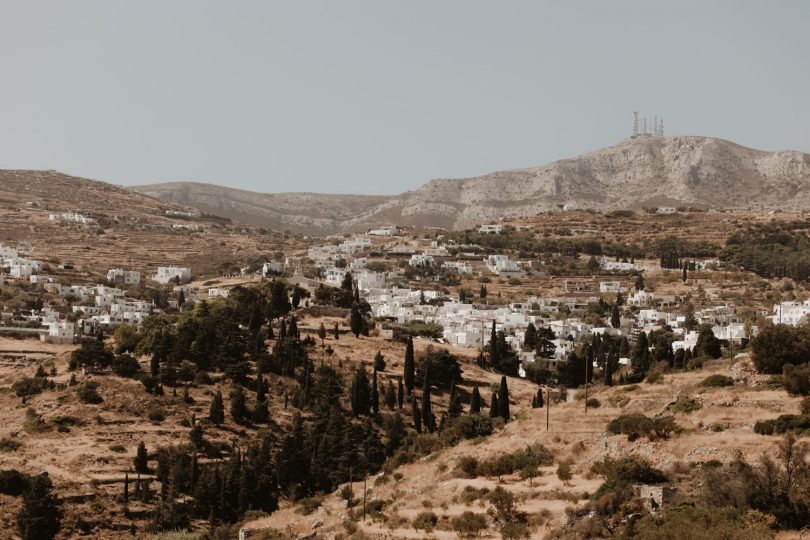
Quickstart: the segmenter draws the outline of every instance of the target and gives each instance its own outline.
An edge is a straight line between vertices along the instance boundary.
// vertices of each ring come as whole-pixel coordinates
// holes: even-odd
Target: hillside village
[[[179,257],[140,258],[133,264],[122,264],[120,237],[133,223],[32,207],[23,210],[36,229],[9,231],[0,248],[2,323],[0,327],[0,400],[12,413],[0,436],[0,470],[48,471],[61,501],[63,534],[115,538],[183,527],[192,535],[218,528],[225,537],[455,537],[469,534],[508,537],[600,537],[606,530],[592,521],[606,468],[599,459],[640,456],[644,467],[660,467],[669,483],[641,480],[623,500],[643,504],[637,515],[651,517],[693,494],[703,461],[733,466],[737,450],[756,456],[770,450],[760,442],[791,430],[801,437],[806,413],[786,378],[800,372],[758,367],[774,328],[789,328],[799,340],[810,311],[810,297],[798,264],[793,277],[753,264],[733,246],[744,245],[746,229],[803,231],[804,215],[712,214],[688,211],[606,214],[561,210],[527,220],[483,224],[464,231],[386,226],[325,238],[268,233],[236,224],[206,228],[193,211],[160,209],[154,213],[169,224],[140,230],[169,250],[191,240],[208,246],[208,261]],[[327,420],[345,425],[374,448],[374,464],[320,463],[318,457],[294,467],[336,469],[326,482],[311,477],[304,488],[284,476],[265,477],[261,467],[285,464],[287,444],[305,453],[329,427]],[[198,467],[221,473],[238,463],[273,485],[235,508],[201,502],[203,483],[169,478],[189,473],[188,447]],[[79,264],[70,248],[50,249],[53,236],[78,246],[89,230],[104,243],[103,257],[85,249]],[[795,529],[801,508],[789,516],[745,522],[757,535]],[[535,465],[492,473],[482,462],[510,453]],[[318,384],[334,376],[347,387],[325,402]],[[197,346],[211,317],[218,323],[210,354]],[[481,471],[463,469],[474,445],[480,445]],[[366,517],[347,489],[378,505]],[[17,498],[2,496],[0,503],[10,516],[19,509]],[[70,448],[61,464],[47,458],[60,444]],[[507,513],[488,493],[515,499]],[[702,385],[713,377],[723,384],[723,395]],[[626,520],[628,511],[616,509],[607,520]],[[439,499],[420,508],[420,492]],[[87,519],[93,505],[105,507],[97,519]],[[431,486],[433,462],[443,483]],[[374,486],[359,485],[356,475],[368,475]],[[620,419],[654,426],[621,427]],[[470,517],[469,500],[485,508]],[[427,367],[438,371],[424,388]],[[128,425],[128,429],[109,433],[109,425]],[[214,415],[217,401],[229,414]],[[335,441],[326,453],[345,446]],[[228,261],[213,268],[209,259]]]

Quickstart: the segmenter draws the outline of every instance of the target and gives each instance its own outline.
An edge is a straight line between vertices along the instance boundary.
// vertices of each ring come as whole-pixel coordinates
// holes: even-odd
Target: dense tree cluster
[[[777,278],[788,277],[798,281],[804,281],[810,278],[810,239],[807,235],[810,223],[801,221],[790,222],[759,224],[752,226],[745,230],[734,234],[727,239],[725,248],[720,255],[722,260],[727,263],[755,273],[760,276],[768,278]]]

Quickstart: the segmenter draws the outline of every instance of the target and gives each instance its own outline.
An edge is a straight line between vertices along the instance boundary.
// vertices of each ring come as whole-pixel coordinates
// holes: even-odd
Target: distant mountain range
[[[339,232],[358,231],[385,224],[463,228],[498,219],[530,216],[567,205],[581,209],[611,210],[663,206],[691,206],[707,209],[810,210],[810,154],[794,151],[772,152],[750,149],[719,138],[693,137],[650,137],[625,140],[616,145],[539,167],[496,172],[475,178],[431,180],[418,189],[393,196],[341,195],[306,193],[265,194],[194,182],[170,182],[126,188],[64,175],[51,171],[0,171],[0,192],[16,192],[27,199],[74,207],[98,206],[109,213],[126,212],[128,204],[157,213],[168,207],[187,206],[255,226],[323,235]]]
[[[534,215],[570,203],[572,207],[608,210],[663,206],[690,206],[721,209],[810,209],[810,154],[794,151],[770,152],[751,149],[718,138],[686,136],[682,137],[650,137],[625,140],[616,145],[539,167],[497,172],[474,178],[432,180],[416,190],[392,196],[332,195],[305,193],[264,194],[193,182],[175,182],[132,187],[143,193],[256,225],[318,233],[359,230],[378,225],[391,224],[461,228],[485,221]]]

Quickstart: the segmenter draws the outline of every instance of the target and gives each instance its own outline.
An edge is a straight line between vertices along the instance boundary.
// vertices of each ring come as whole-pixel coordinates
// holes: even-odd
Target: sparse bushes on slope
[[[98,383],[94,381],[88,381],[76,388],[76,394],[80,401],[87,404],[97,404],[103,402],[103,399],[98,392]]]
[[[722,538],[728,540],[772,539],[774,534],[769,528],[764,516],[743,516],[742,513],[731,507],[719,508],[706,508],[690,505],[681,505],[665,509],[661,514],[644,516],[636,524],[626,538],[642,540],[657,540],[662,538],[701,539]]]
[[[484,515],[475,513],[470,511],[466,511],[452,519],[452,524],[453,530],[462,538],[472,538],[478,536],[487,526],[486,518]]]
[[[538,467],[551,465],[553,461],[553,456],[549,450],[542,445],[536,444],[509,454],[503,454],[485,461],[481,461],[469,456],[460,459],[457,468],[470,478],[481,476],[501,476],[508,475],[528,467]]]
[[[45,390],[53,386],[51,382],[45,377],[28,377],[15,381],[12,386],[12,389],[18,397],[25,397],[40,394]]]
[[[672,417],[651,418],[641,414],[628,414],[617,417],[608,424],[607,429],[610,433],[627,435],[629,440],[634,440],[641,436],[646,436],[651,440],[666,438],[675,430],[676,426]]]
[[[425,511],[419,513],[412,522],[412,527],[417,530],[422,530],[428,533],[432,532],[438,521],[438,517],[433,511]]]
[[[702,381],[701,380],[700,386],[705,387],[720,387],[733,386],[734,381],[732,377],[720,374],[714,374],[707,377]]]
[[[785,389],[792,395],[806,395],[810,394],[810,364],[806,364],[799,366],[791,364],[785,364],[783,367],[783,373],[782,378]]]
[[[800,435],[804,433],[810,433],[810,414],[802,414],[800,415],[790,414],[782,415],[774,419],[759,421],[754,425],[754,431],[759,434],[766,435],[782,434],[792,432]]]

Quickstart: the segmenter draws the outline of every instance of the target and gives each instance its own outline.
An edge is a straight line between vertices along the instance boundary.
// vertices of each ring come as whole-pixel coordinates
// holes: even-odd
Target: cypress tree
[[[325,327],[323,323],[321,323],[318,330],[318,335],[320,339],[322,344],[322,348],[324,348],[325,344],[326,331]]]
[[[496,324],[494,320],[493,320],[491,328],[490,347],[490,365],[493,367],[497,366],[499,362],[498,339],[496,331]]]
[[[129,480],[128,473],[125,473],[124,485],[123,490],[123,498],[125,508],[128,504],[129,500]]]
[[[253,422],[260,424],[268,422],[269,418],[269,413],[268,404],[266,400],[256,401],[255,409],[254,407],[253,411]]]
[[[447,416],[451,419],[456,418],[463,413],[463,409],[460,396],[458,394],[454,379],[451,383]]]
[[[293,338],[298,338],[299,334],[298,335],[297,321],[295,316],[291,316],[289,320],[289,325],[287,331],[288,335]]]
[[[266,390],[264,382],[262,369],[261,362],[257,362],[256,385],[256,398],[257,402],[265,401],[266,397]]]
[[[404,386],[402,380],[402,378],[398,378],[397,396],[397,400],[398,410],[402,410],[404,402]]]
[[[614,365],[613,367],[614,360],[612,355],[609,355],[605,363],[604,372],[604,384],[607,386],[613,386],[613,371]]]
[[[375,355],[373,363],[374,367],[377,371],[381,372],[385,370],[386,364],[384,357],[379,350]]]
[[[231,391],[229,395],[230,401],[230,413],[232,417],[237,424],[241,424],[245,422],[247,415],[246,397],[240,386],[235,386]]]
[[[422,418],[425,426],[430,433],[434,432],[436,428],[434,416],[432,412],[431,398],[430,394],[429,373],[428,366],[426,363],[425,368],[422,396]]]
[[[357,305],[353,305],[351,309],[350,320],[350,327],[353,334],[359,339],[362,332],[363,332],[364,322],[363,317],[358,308]]]
[[[631,364],[634,375],[643,377],[649,369],[650,359],[649,345],[646,333],[642,331],[639,333],[631,359]]]
[[[391,380],[389,379],[386,384],[384,396],[386,405],[390,410],[394,410],[397,406],[397,393],[395,389]]]
[[[538,388],[537,394],[535,399],[536,401],[536,407],[539,408],[543,408],[544,406],[544,399],[543,390],[542,388]]]
[[[209,413],[208,417],[211,422],[217,425],[221,424],[225,421],[224,412],[224,408],[223,397],[220,391],[218,390],[214,395],[209,408]]]
[[[614,329],[618,329],[620,326],[620,313],[617,304],[613,304],[611,311],[611,325]]]
[[[422,428],[421,415],[417,400],[415,393],[411,394],[413,422],[414,422],[414,427],[417,433],[422,433]]]
[[[510,419],[509,396],[506,377],[502,375],[499,391],[498,403],[499,407],[499,414],[507,423]]]
[[[336,321],[334,325],[334,338],[335,340],[339,340],[339,325]]]
[[[373,369],[373,373],[371,391],[371,408],[374,415],[377,415],[379,412],[379,394],[378,387],[377,372],[376,368]]]
[[[477,385],[474,388],[472,393],[469,412],[472,414],[479,414],[481,411],[481,399],[479,389]]]
[[[493,393],[491,398],[489,414],[490,418],[495,418],[499,416],[499,410],[498,397],[496,393]]]
[[[537,343],[537,330],[534,324],[530,322],[527,327],[525,332],[524,341],[524,349],[528,350],[532,350],[536,349]]]
[[[371,407],[371,391],[367,374],[365,370],[365,366],[360,365],[355,372],[350,391],[350,398],[352,409],[352,414],[355,416],[368,415]]]
[[[285,319],[281,319],[280,324],[279,336],[279,340],[284,340],[287,336],[287,327]]]
[[[149,474],[148,461],[148,455],[147,450],[143,441],[142,441],[137,445],[136,455],[133,461],[134,467],[136,472],[138,473]]]
[[[19,534],[25,540],[49,540],[55,537],[61,526],[61,515],[56,498],[51,493],[53,485],[47,473],[42,473],[31,478],[28,486],[22,495],[22,508],[16,516]]]
[[[413,392],[415,381],[415,372],[414,349],[413,340],[411,336],[409,336],[406,346],[403,377],[404,379],[404,386],[410,396]]]

